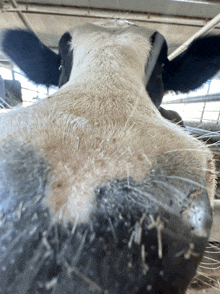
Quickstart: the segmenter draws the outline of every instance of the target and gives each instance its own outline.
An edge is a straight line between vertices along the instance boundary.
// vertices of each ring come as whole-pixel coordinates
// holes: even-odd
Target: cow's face
[[[85,76],[89,75],[89,70],[90,66],[94,72],[94,65],[101,62],[99,53],[103,51],[104,55],[109,53],[102,50],[110,49],[109,54],[113,54],[117,62],[119,67],[124,66],[128,69],[127,76],[132,72],[133,79],[142,79],[149,95],[156,106],[159,107],[164,93],[162,77],[163,64],[167,61],[167,47],[165,39],[157,32],[125,22],[118,23],[114,22],[110,25],[98,26],[94,24],[87,24],[75,28],[71,31],[64,34],[61,38],[59,43],[60,63],[61,74],[59,81],[59,87],[69,81],[70,77],[74,78],[78,75],[83,74],[85,82]],[[162,39],[160,44],[155,44],[158,36]],[[95,66],[101,71],[104,69],[98,64]],[[133,71],[136,66],[136,75]],[[127,63],[124,62],[126,58]]]
[[[206,147],[179,127],[163,119],[145,89],[157,67],[154,60],[148,78],[148,64],[153,47],[153,31],[128,24],[107,27],[88,24],[73,29],[61,37],[60,52],[62,60],[62,72],[60,78],[60,90],[49,98],[28,108],[21,109],[0,117],[1,129],[0,173],[1,177],[0,188],[3,205],[1,240],[3,247],[0,271],[0,293],[100,293],[105,294],[134,293],[183,293],[194,274],[203,252],[209,235],[212,220],[210,203],[213,199],[215,182],[212,156]]]

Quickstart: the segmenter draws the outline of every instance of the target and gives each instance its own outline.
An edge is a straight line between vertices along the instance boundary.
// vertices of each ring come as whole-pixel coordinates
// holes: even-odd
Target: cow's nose
[[[141,183],[131,179],[119,179],[109,182],[97,190],[97,210],[93,219],[94,227],[97,238],[94,245],[98,253],[94,260],[98,261],[99,274],[101,279],[100,284],[111,293],[184,293],[196,270],[197,266],[200,261],[208,239],[212,222],[212,213],[207,192],[201,181],[199,183],[191,179],[158,173],[154,169],[148,178]]]

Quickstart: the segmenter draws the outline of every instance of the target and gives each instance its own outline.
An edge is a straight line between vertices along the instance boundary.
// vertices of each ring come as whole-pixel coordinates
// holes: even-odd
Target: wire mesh
[[[21,88],[23,104],[19,106],[25,107],[37,101],[45,98],[49,95],[56,91],[58,89],[55,87],[50,87],[48,88],[44,86],[34,84],[34,83],[27,79],[24,73],[18,68],[13,65],[9,67],[9,66],[0,63],[0,75],[3,79],[8,80],[16,80],[20,82],[21,84]],[[5,110],[5,106],[4,106],[6,103],[3,97],[1,97],[0,102],[0,112],[4,112]],[[7,108],[12,108],[12,105],[7,104]]]

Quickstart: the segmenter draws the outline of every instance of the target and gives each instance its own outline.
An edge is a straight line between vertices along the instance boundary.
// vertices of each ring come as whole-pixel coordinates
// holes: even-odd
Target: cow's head
[[[20,108],[0,117],[1,136],[0,161],[0,196],[1,212],[0,235],[0,293],[100,293],[104,294],[139,293],[184,293],[195,272],[204,250],[209,236],[212,220],[211,202],[214,196],[215,174],[212,156],[204,144],[189,135],[186,131],[164,119],[158,111],[163,91],[171,87],[170,63],[167,58],[166,42],[160,34],[148,29],[129,24],[102,26],[91,24],[76,27],[62,36],[59,45],[59,55],[55,54],[39,42],[35,35],[20,31],[7,31],[2,47],[34,81],[43,84],[58,84],[62,87],[53,95],[27,108]],[[179,65],[180,84],[184,76]],[[17,38],[12,47],[12,37]],[[187,59],[182,55],[182,61]]]

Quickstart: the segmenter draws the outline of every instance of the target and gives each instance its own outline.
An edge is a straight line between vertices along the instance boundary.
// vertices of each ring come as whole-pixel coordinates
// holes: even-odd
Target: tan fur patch
[[[0,117],[1,139],[1,145],[11,137],[17,140],[33,146],[43,154],[49,163],[52,171],[51,190],[45,202],[51,207],[59,219],[76,219],[80,221],[88,221],[90,213],[94,207],[94,189],[99,185],[114,178],[133,178],[140,181],[146,177],[150,169],[160,155],[164,156],[161,165],[166,165],[171,175],[176,175],[197,181],[198,176],[206,180],[207,189],[212,202],[215,188],[215,172],[211,153],[202,143],[188,135],[186,131],[162,118],[146,92],[143,82],[144,68],[150,49],[149,37],[153,32],[134,26],[123,28],[106,30],[95,25],[86,25],[72,30],[72,45],[74,49],[74,64],[70,79],[60,90],[49,98],[27,108],[18,109]],[[189,164],[175,166],[176,161],[181,162],[187,161]]]

